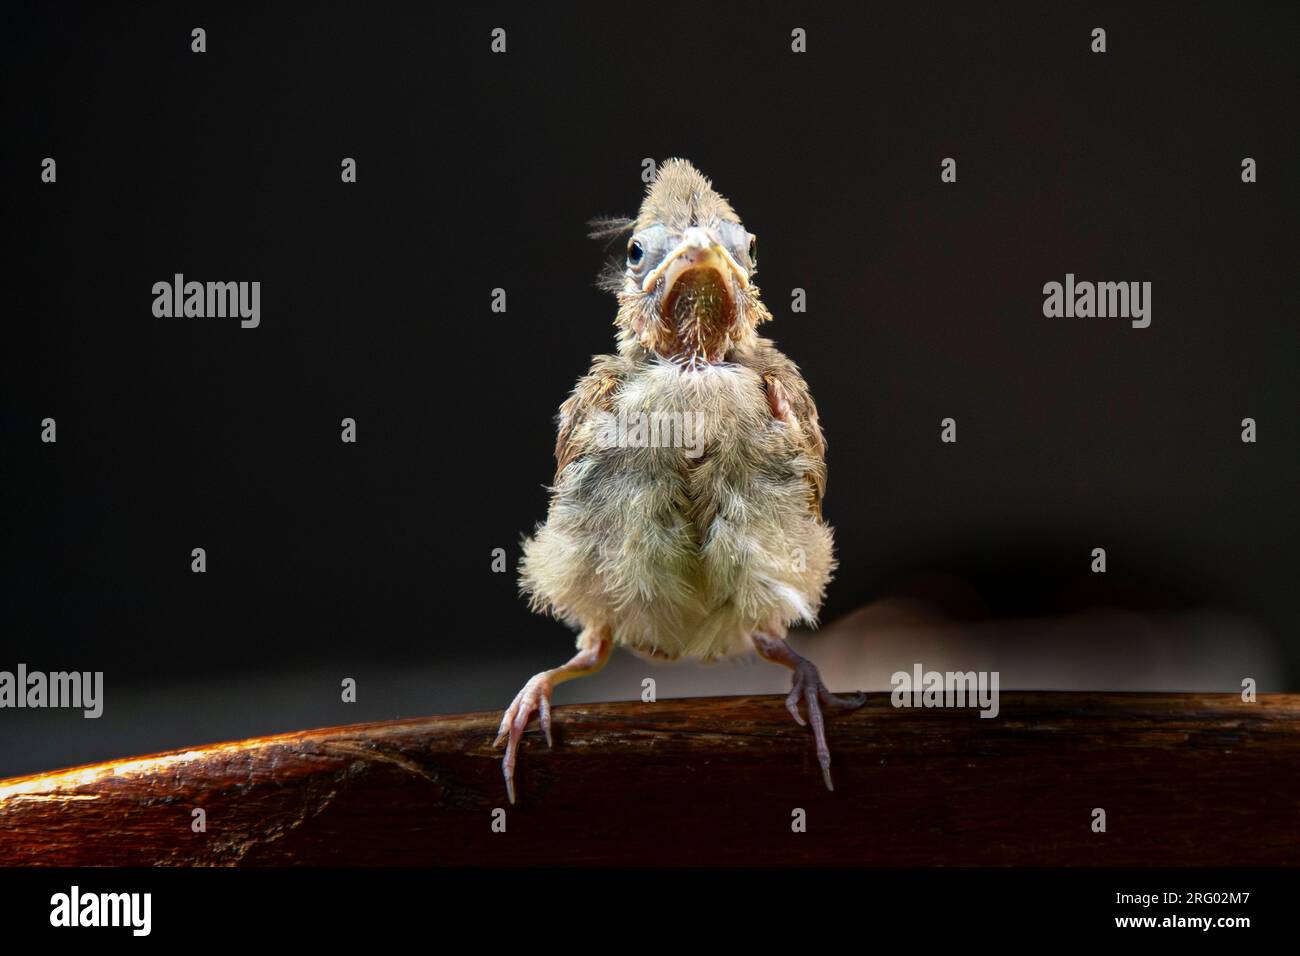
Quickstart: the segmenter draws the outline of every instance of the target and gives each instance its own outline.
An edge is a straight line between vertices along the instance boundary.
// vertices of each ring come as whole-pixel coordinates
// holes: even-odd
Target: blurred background
[[[504,707],[528,675],[568,658],[574,636],[558,623],[530,614],[516,593],[519,541],[545,514],[557,408],[595,353],[612,350],[613,299],[593,286],[605,252],[585,237],[587,218],[635,212],[643,157],[686,156],[711,176],[761,242],[759,282],[776,320],[764,330],[804,369],[829,439],[828,517],[841,558],[817,634],[794,639],[836,688],[886,689],[896,669],[1000,669],[1002,688],[1238,690],[1248,676],[1264,691],[1300,689],[1300,638],[1294,594],[1300,536],[1295,307],[1298,116],[1295,4],[1044,7],[919,4],[809,12],[751,3],[574,9],[314,6],[257,10],[179,3],[18,9],[4,37],[5,187],[19,245],[0,367],[0,484],[4,505],[0,670],[104,670],[107,705],[99,721],[64,711],[0,710],[0,776],[204,742],[363,720]],[[600,676],[561,687],[555,701],[633,698],[651,675],[661,696],[786,691],[789,672],[755,660],[663,667],[620,654]],[[234,319],[155,319],[151,286],[179,272],[199,281],[260,280],[262,326],[244,331]],[[1070,273],[1087,280],[1152,281],[1153,323],[1042,317],[1042,285]],[[940,419],[958,420],[958,444],[939,442]],[[39,183],[42,157],[57,158],[58,183]],[[358,443],[339,442],[342,417],[357,419]],[[42,418],[57,419],[58,444],[39,442]],[[940,160],[957,159],[958,183],[940,183]],[[1258,160],[1259,182],[1240,182],[1243,156]],[[342,158],[357,159],[358,183],[339,182]],[[489,52],[492,28],[507,29],[507,54]],[[790,53],[792,28],[807,29],[808,53]],[[1239,441],[1245,416],[1258,420],[1258,443]],[[1089,52],[1095,26],[1107,29],[1108,53]],[[1092,548],[1107,549],[1107,573],[1090,573]],[[190,573],[192,548],[206,548],[208,572]],[[357,703],[340,702],[342,678],[358,680]],[[193,27],[207,30],[207,53],[189,52]],[[792,288],[807,290],[808,312],[790,313]],[[492,573],[492,549],[507,549],[508,572]],[[509,295],[505,315],[488,309],[496,287]]]

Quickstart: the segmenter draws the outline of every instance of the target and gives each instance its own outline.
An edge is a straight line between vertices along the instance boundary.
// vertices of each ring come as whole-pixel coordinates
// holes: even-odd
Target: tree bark
[[[535,864],[1108,865],[1271,865],[1300,863],[1300,695],[1267,695],[1247,704],[1237,695],[1007,693],[996,719],[981,719],[975,710],[894,708],[886,694],[873,694],[863,710],[827,721],[836,791],[825,791],[808,730],[794,724],[779,697],[704,698],[557,707],[555,748],[549,751],[535,725],[524,738],[517,779],[520,803],[508,805],[493,740],[500,714],[494,712],[358,725],[267,737],[0,781],[0,865],[493,865]],[[192,829],[196,807],[206,814],[206,833]],[[1095,808],[1105,810],[1105,832],[1094,832]],[[802,809],[807,832],[793,829]]]

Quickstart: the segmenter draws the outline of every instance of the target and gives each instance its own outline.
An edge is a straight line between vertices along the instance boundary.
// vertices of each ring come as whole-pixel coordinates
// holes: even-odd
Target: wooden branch
[[[1300,863],[1300,695],[1271,695],[1249,705],[1235,695],[1003,693],[999,717],[982,720],[974,710],[893,708],[886,694],[873,695],[865,709],[828,722],[836,791],[824,790],[808,731],[793,724],[780,697],[744,697],[558,707],[555,749],[548,750],[535,728],[526,737],[519,768],[520,805],[506,803],[498,752],[490,746],[500,714],[488,713],[369,724],[254,739],[0,782],[0,864],[69,865],[501,864],[1260,865]],[[1092,832],[1092,810],[1106,810],[1107,832]],[[191,831],[192,809],[206,811],[206,832]],[[791,832],[795,808],[806,810],[807,832]],[[506,833],[493,832],[493,808],[505,808]]]

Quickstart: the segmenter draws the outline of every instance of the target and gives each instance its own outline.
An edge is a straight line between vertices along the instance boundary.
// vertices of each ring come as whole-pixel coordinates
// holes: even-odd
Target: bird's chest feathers
[[[762,440],[753,429],[763,430],[772,423],[760,377],[751,369],[740,366],[712,366],[686,372],[663,362],[625,381],[612,406],[602,419],[601,443],[630,465],[654,472],[673,472],[685,477],[700,473],[702,466],[722,455],[734,454],[754,439]]]
[[[787,481],[802,502],[802,481],[790,466],[793,450],[785,425],[772,418],[760,376],[752,369],[737,365],[713,366],[687,372],[666,363],[654,365],[624,382],[611,406],[597,422],[604,466],[601,471],[623,503],[620,514],[624,527],[639,543],[651,536],[675,535],[692,539],[697,549],[707,546],[722,520],[732,532],[742,530],[778,502],[770,495]]]

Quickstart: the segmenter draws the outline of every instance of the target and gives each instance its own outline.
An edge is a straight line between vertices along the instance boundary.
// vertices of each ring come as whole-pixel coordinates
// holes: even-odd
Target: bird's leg
[[[836,696],[827,690],[815,665],[795,652],[784,639],[755,632],[751,637],[755,648],[764,659],[789,667],[794,672],[792,689],[786,700],[786,706],[800,727],[806,724],[799,712],[798,703],[802,696],[812,727],[818,758],[828,790],[833,790],[830,768],[830,753],[826,742],[822,706],[832,711],[845,711],[857,709],[866,703],[866,695],[861,693],[848,696]]]
[[[515,804],[514,772],[520,740],[534,712],[537,712],[548,746],[553,745],[551,725],[551,696],[554,686],[565,681],[595,673],[605,665],[612,650],[612,643],[607,632],[584,631],[579,640],[579,651],[565,665],[535,674],[524,686],[504,713],[494,747],[507,740],[502,766],[509,801]]]

